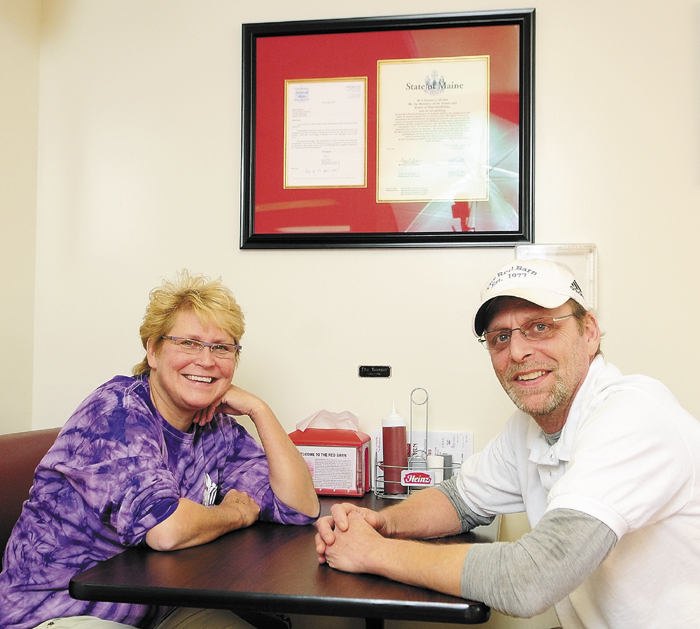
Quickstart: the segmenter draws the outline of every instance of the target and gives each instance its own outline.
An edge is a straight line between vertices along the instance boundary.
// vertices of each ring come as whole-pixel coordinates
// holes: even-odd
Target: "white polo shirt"
[[[700,620],[700,423],[680,407],[673,395],[659,382],[643,376],[623,376],[618,369],[597,357],[574,401],[559,441],[550,447],[535,421],[519,410],[509,420],[504,429],[484,450],[461,465],[458,488],[467,505],[478,514],[489,515],[526,511],[531,527],[535,527],[546,511],[561,508],[578,510],[599,519],[614,531],[619,541],[608,557],[581,586],[554,607],[564,628],[692,626]]]

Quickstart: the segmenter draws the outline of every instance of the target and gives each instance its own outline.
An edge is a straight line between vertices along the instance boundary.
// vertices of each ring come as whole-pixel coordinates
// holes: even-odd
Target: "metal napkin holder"
[[[428,405],[429,395],[426,389],[418,387],[411,390],[409,409],[409,442],[412,448],[406,470],[401,476],[405,479],[402,483],[407,489],[407,493],[395,494],[389,494],[384,492],[384,472],[385,468],[394,469],[405,469],[394,466],[384,465],[383,460],[376,459],[375,464],[375,481],[374,492],[377,497],[389,499],[405,499],[413,492],[435,485],[435,471],[442,469],[443,473],[443,478],[447,478],[459,470],[460,463],[455,463],[438,468],[428,468],[427,453],[429,429],[429,410]],[[413,437],[414,409],[424,406],[424,420],[425,450],[421,450],[414,444]],[[430,482],[427,482],[426,477],[430,477]]]

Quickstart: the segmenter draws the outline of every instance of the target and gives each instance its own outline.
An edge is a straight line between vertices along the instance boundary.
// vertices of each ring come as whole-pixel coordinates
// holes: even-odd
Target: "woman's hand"
[[[146,536],[146,543],[153,549],[167,551],[199,545],[213,540],[230,531],[251,526],[258,518],[261,509],[247,494],[231,489],[224,497],[220,504],[207,507],[185,498],[181,498],[175,511],[167,518],[149,530]]]
[[[219,506],[219,507],[237,512],[240,519],[240,528],[244,528],[253,524],[259,518],[260,508],[257,503],[245,493],[232,489],[227,492]]]
[[[194,423],[203,426],[211,421],[215,413],[224,413],[230,415],[240,416],[245,415],[250,416],[253,420],[253,415],[267,406],[264,401],[252,394],[232,384],[224,395],[209,406],[197,412],[193,418]]]
[[[216,412],[237,416],[246,415],[253,421],[268,461],[270,482],[273,491],[278,498],[287,505],[308,516],[315,517],[319,512],[319,503],[308,466],[270,408],[262,399],[232,384],[225,394],[213,404],[197,413],[194,418],[194,422],[200,425],[210,422]]]

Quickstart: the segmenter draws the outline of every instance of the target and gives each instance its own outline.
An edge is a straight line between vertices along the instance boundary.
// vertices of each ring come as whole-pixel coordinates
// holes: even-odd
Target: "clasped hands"
[[[372,564],[381,561],[381,548],[386,536],[388,536],[387,523],[381,513],[357,506],[351,503],[343,503],[331,506],[331,515],[320,518],[316,523],[317,531],[315,538],[319,564],[327,563],[331,567],[342,571],[356,573],[373,572]]]

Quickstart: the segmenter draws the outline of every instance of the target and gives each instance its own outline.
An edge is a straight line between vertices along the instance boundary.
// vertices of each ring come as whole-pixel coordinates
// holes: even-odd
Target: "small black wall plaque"
[[[359,377],[364,378],[387,378],[391,377],[391,366],[359,366]]]

